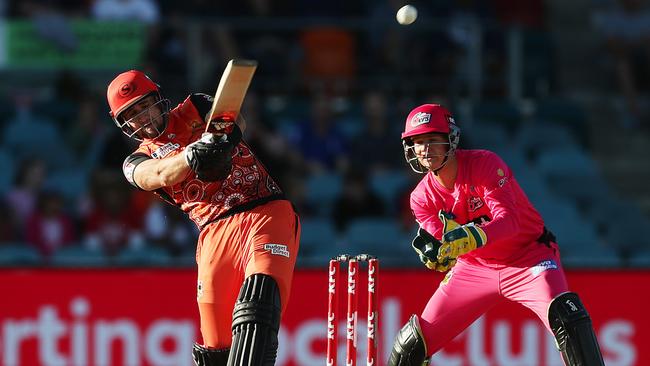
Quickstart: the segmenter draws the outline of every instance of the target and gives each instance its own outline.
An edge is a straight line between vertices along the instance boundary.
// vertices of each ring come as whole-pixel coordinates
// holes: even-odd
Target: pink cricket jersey
[[[447,189],[440,184],[431,172],[426,174],[411,194],[410,199],[411,208],[419,225],[440,240],[442,235],[442,224],[438,218],[439,209],[453,213],[458,223],[465,224],[473,221],[482,227],[487,236],[487,242],[484,246],[465,255],[473,257],[486,264],[507,264],[522,256],[527,246],[536,242],[543,232],[544,222],[514,178],[510,169],[499,156],[488,150],[456,150],[456,156],[458,169],[456,181],[453,189]]]

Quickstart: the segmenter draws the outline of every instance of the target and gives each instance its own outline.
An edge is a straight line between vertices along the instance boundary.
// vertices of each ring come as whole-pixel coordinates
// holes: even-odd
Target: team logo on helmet
[[[125,97],[129,96],[131,94],[136,90],[136,86],[135,84],[130,82],[126,82],[120,86],[119,91],[120,96]]]
[[[430,113],[418,112],[411,118],[411,122],[410,122],[412,127],[415,127],[420,125],[429,123],[431,119],[431,115]]]

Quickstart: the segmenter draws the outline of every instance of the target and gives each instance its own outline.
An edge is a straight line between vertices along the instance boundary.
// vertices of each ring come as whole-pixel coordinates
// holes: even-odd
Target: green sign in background
[[[5,68],[44,68],[109,69],[129,67],[133,67],[141,64],[145,43],[145,33],[146,29],[144,25],[130,22],[99,22],[83,20],[75,20],[68,23],[69,29],[76,40],[74,49],[66,50],[38,32],[35,25],[30,21],[10,21],[5,24],[6,56]]]

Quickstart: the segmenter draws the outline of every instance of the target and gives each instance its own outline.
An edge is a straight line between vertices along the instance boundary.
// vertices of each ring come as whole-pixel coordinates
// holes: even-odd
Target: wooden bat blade
[[[213,123],[215,120],[219,122],[223,120],[233,123],[239,114],[242,104],[255,71],[257,66],[257,62],[253,60],[235,59],[229,61],[220,80],[211,109],[206,118],[206,132],[209,132],[211,125],[217,130],[222,129],[221,123]]]

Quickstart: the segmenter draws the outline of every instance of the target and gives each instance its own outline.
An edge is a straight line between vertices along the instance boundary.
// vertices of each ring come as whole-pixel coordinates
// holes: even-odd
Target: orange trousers
[[[265,274],[274,278],[279,286],[283,312],[288,302],[295,263],[299,248],[300,226],[299,219],[290,202],[285,200],[276,200],[214,222],[205,227],[200,234],[197,247],[198,278],[197,283],[197,299],[200,315],[201,330],[204,346],[217,349],[230,347],[232,338],[231,324],[234,306],[244,279],[254,274]]]

